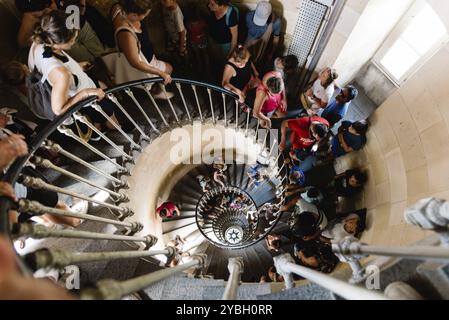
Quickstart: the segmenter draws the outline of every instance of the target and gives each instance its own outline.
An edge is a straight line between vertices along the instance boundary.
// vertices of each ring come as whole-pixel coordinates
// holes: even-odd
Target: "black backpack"
[[[26,83],[28,90],[28,98],[29,106],[32,112],[38,117],[42,119],[49,120],[54,120],[57,116],[53,111],[51,105],[51,96],[52,88],[48,81],[42,82],[42,73],[38,71],[36,66],[33,71],[30,73],[26,79]]]

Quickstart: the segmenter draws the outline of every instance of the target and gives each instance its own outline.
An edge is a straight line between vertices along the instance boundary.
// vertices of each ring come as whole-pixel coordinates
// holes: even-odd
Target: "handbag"
[[[148,78],[153,77],[153,75],[143,72],[133,67],[129,62],[124,54],[120,50],[118,46],[118,41],[117,39],[118,33],[123,31],[130,32],[135,38],[139,48],[139,60],[149,64],[145,56],[140,49],[140,42],[134,30],[127,26],[120,26],[115,32],[115,37],[117,45],[116,51],[105,55],[101,57],[101,59],[111,75],[113,75],[113,81],[115,84],[119,84],[136,80],[139,80]]]

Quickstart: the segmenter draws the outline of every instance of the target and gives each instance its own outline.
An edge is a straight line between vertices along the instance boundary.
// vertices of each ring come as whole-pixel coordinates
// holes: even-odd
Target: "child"
[[[176,0],[161,0],[162,5],[163,17],[166,33],[167,31],[167,51],[174,54],[178,59],[187,56],[186,37],[187,33],[183,21],[184,18],[181,10]]]
[[[198,175],[196,178],[198,181],[204,193],[208,192],[210,188],[209,183],[210,185],[210,178],[202,175]]]
[[[197,69],[199,74],[204,74],[207,78],[209,75],[209,57],[208,53],[207,32],[207,22],[201,18],[200,11],[198,6],[191,11],[189,19],[187,26],[190,48],[193,54],[191,55],[192,61],[192,65]]]

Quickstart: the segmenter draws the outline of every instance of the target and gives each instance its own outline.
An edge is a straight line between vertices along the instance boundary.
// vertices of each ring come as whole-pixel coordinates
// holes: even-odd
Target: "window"
[[[428,3],[422,0],[417,0],[394,29],[375,56],[373,61],[375,65],[383,71],[396,85],[400,86],[409,77],[415,72],[434,54],[449,40],[449,35],[445,26],[437,14]]]

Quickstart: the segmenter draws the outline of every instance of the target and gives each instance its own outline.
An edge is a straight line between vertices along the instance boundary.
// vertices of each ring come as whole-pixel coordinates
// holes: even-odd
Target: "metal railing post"
[[[144,85],[144,89],[153,105],[160,116],[166,127],[170,127],[168,123],[155,100],[152,95],[150,91],[151,87],[149,84],[145,84],[147,85]]]
[[[239,104],[238,100],[235,100],[236,111],[235,114],[235,128],[237,131],[238,126],[239,116]]]
[[[43,268],[56,268],[60,269],[70,265],[81,263],[92,262],[107,261],[121,259],[140,258],[149,257],[157,255],[165,255],[170,258],[176,254],[176,249],[172,247],[167,247],[165,250],[141,251],[96,252],[90,253],[80,252],[82,253],[74,252],[76,253],[55,249],[42,249],[26,255],[25,260],[31,265],[32,269],[37,270]]]
[[[121,282],[114,280],[102,280],[97,283],[96,288],[82,290],[81,295],[81,299],[88,300],[100,299],[111,300],[117,300],[127,295],[138,291],[144,289],[154,283],[162,280],[173,275],[189,269],[193,267],[200,268],[204,266],[206,257],[198,255],[193,255],[191,261],[176,266],[172,268],[167,268],[145,275]]]
[[[130,200],[127,195],[123,193],[119,193],[97,184],[91,181],[73,173],[66,170],[55,165],[50,161],[37,156],[33,156],[31,162],[40,167],[53,170],[73,179],[84,183],[100,190],[102,190],[110,194],[110,196],[115,197],[114,202],[126,202]]]
[[[377,292],[353,285],[317,271],[295,264],[293,259],[290,254],[285,254],[274,257],[275,265],[277,272],[283,276],[286,282],[286,288],[289,289],[294,287],[294,283],[291,277],[292,272],[338,295],[347,300],[387,300],[388,298],[382,294]]]
[[[172,102],[171,103],[171,98],[169,98],[167,93],[165,84],[163,84],[162,87],[163,92],[167,100],[171,110],[174,116],[177,123],[180,124],[180,121],[177,114],[176,113],[175,109]]]
[[[222,300],[234,300],[237,298],[237,294],[238,288],[240,284],[241,279],[241,275],[243,272],[244,265],[243,262],[243,258],[239,257],[234,258],[229,258],[228,263],[228,268],[230,275],[227,283],[225,289]]]
[[[151,140],[149,136],[145,134],[145,133],[125,109],[114,95],[115,94],[110,93],[108,95],[107,93],[107,98],[113,102],[121,111],[127,118],[136,128],[140,133],[145,140],[149,141]],[[159,129],[158,131],[154,126],[151,120],[147,119],[155,132],[159,133]],[[146,114],[146,112],[145,114],[142,108],[141,111],[144,115],[145,118]],[[141,104],[136,105],[139,107],[140,105]]]
[[[176,85],[177,88],[179,92],[184,106],[190,122],[192,119],[188,108],[186,103],[184,95],[182,89],[181,84],[177,82]]]
[[[86,231],[68,230],[58,230],[47,227],[43,225],[34,225],[27,223],[13,225],[12,232],[13,238],[30,237],[34,239],[54,238],[71,238],[82,239],[101,240],[124,241],[141,242],[146,244],[146,249],[157,243],[157,238],[151,235],[149,235],[142,237],[123,235],[91,232]]]
[[[97,149],[86,142],[75,134],[74,133],[71,129],[64,127],[58,127],[58,131],[65,135],[70,137],[72,138],[93,152],[105,160],[109,162],[115,166],[121,171],[126,173],[129,174],[129,170],[116,162]]]
[[[76,212],[60,209],[48,207],[43,205],[39,202],[35,201],[31,201],[24,199],[19,199],[17,203],[18,209],[20,212],[24,212],[33,213],[37,215],[47,214],[46,213],[59,216],[64,216],[98,222],[115,225],[122,226],[129,228],[132,233],[136,233],[142,230],[143,228],[142,224],[135,222],[127,222],[99,217],[94,215],[78,213]]]
[[[42,189],[55,192],[65,194],[77,198],[109,208],[122,214],[122,218],[130,216],[134,214],[132,210],[127,207],[121,207],[97,200],[93,198],[64,189],[47,183],[41,179],[22,175],[20,181],[24,186],[29,187],[35,189]]]
[[[426,230],[432,230],[438,233],[440,237],[441,246],[449,247],[449,201],[433,198],[429,198],[418,201],[415,205],[410,208],[406,209],[404,216],[407,223],[411,224]]]
[[[195,85],[191,85],[192,89],[194,93],[195,98],[198,110],[200,117],[201,122],[203,122],[203,117],[202,112],[199,101],[196,89],[196,86]]]
[[[66,157],[78,163],[95,172],[109,180],[115,183],[117,183],[118,187],[129,187],[127,182],[121,180],[109,174],[102,170],[101,170],[80,158],[63,149],[61,146],[47,139],[44,143],[44,147],[54,152],[61,154]]]
[[[126,133],[118,124],[113,121],[112,122],[112,118],[108,116],[106,112],[103,111],[98,103],[95,102],[91,104],[92,108],[93,108],[102,114],[104,118],[108,120],[117,131],[121,133],[121,134],[125,139],[129,141],[129,142],[133,147],[135,149],[140,151],[142,149],[138,144],[134,142],[134,140],[129,137]],[[100,135],[99,129],[95,130],[92,127],[92,131],[93,130],[104,139],[109,142],[108,140],[104,138],[104,134]]]
[[[226,101],[226,97],[224,93],[222,93],[223,105],[224,117],[225,127],[228,127],[227,116]]]
[[[132,100],[137,107],[143,115],[146,120],[154,131],[159,132],[159,130],[158,130],[141,105],[130,88],[127,88],[125,91],[127,94]],[[146,136],[145,134],[144,136]]]
[[[353,237],[347,237],[340,242],[332,245],[333,251],[345,257],[359,259],[365,256],[370,255],[394,257],[421,260],[426,260],[449,261],[449,251],[446,247],[442,246],[435,247],[431,246],[400,246],[396,247],[392,246],[373,246],[362,243],[357,239]]]
[[[214,124],[216,123],[214,110],[213,103],[212,99],[211,90],[210,88],[207,88],[208,95],[209,97],[209,101],[211,112],[212,119]]]

